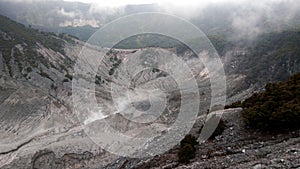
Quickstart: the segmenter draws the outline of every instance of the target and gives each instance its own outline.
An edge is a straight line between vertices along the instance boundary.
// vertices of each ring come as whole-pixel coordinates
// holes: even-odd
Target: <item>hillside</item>
[[[0,39],[1,43],[0,48],[0,107],[1,113],[0,128],[0,151],[1,156],[0,165],[2,166],[13,160],[16,153],[20,153],[20,149],[24,146],[32,142],[37,135],[41,136],[52,132],[56,129],[62,126],[55,124],[57,118],[66,123],[65,128],[67,128],[74,123],[71,118],[66,118],[64,113],[70,109],[70,102],[65,98],[71,91],[71,84],[66,82],[70,80],[72,68],[77,56],[71,51],[80,49],[79,45],[75,45],[75,40],[68,36],[63,36],[59,37],[52,33],[42,32],[27,27],[0,15]],[[58,112],[53,113],[55,108]]]
[[[259,91],[263,89],[268,82],[275,82],[287,80],[293,74],[300,72],[300,69],[298,65],[300,65],[299,40],[299,29],[287,29],[289,30],[284,30],[263,34],[257,38],[249,41],[243,41],[237,42],[231,41],[227,42],[226,39],[217,38],[217,41],[212,41],[213,45],[217,42],[220,44],[227,44],[222,49],[223,53],[222,57],[225,65],[225,71],[228,75],[237,74],[244,75],[244,78],[239,85],[233,90],[238,93],[247,89],[252,88]]]
[[[265,34],[261,36],[255,41],[253,46],[249,49],[250,53],[244,61],[239,65],[239,69],[244,69],[244,73],[248,75],[248,84],[256,82],[265,83],[268,81],[278,81],[287,80],[288,77],[300,71],[299,64],[300,66],[300,49],[298,44],[300,44],[300,32],[299,28],[294,30],[288,30],[272,33]]]
[[[240,108],[226,110],[221,118],[217,106],[210,110],[211,93],[209,76],[203,65],[195,55],[187,48],[173,39],[166,41],[164,36],[152,35],[139,36],[127,39],[119,43],[116,49],[109,49],[89,44],[83,49],[97,56],[104,56],[100,62],[98,70],[91,70],[90,74],[74,76],[74,67],[78,60],[78,56],[85,43],[69,35],[44,32],[36,30],[15,22],[6,17],[0,16],[0,156],[0,168],[43,168],[47,169],[68,168],[171,168],[216,168],[221,166],[227,168],[247,168],[262,167],[295,168],[300,166],[299,130],[295,130],[277,134],[248,130],[245,126]],[[89,132],[98,132],[110,125],[108,132],[117,131],[125,135],[140,137],[162,135],[167,132],[178,116],[180,106],[188,107],[195,102],[193,91],[178,91],[178,85],[170,74],[157,69],[157,63],[149,61],[147,57],[161,56],[158,61],[164,62],[164,57],[175,53],[185,61],[195,78],[201,98],[201,105],[198,112],[194,112],[196,121],[190,133],[195,136],[199,136],[202,126],[212,117],[220,118],[224,121],[225,126],[223,133],[205,142],[195,146],[195,157],[187,164],[179,163],[177,155],[180,147],[176,145],[170,150],[161,155],[139,159],[135,159],[118,156],[103,149],[92,141]],[[286,79],[292,74],[299,72],[299,29],[287,29],[282,31],[263,34],[257,38],[247,41],[238,41],[230,39],[221,34],[212,34],[208,36],[220,54],[224,65],[227,81],[228,103],[243,100],[250,97],[253,92],[261,91],[268,82]],[[154,94],[154,105],[166,100],[166,106],[162,113],[158,115],[156,110],[151,110],[149,115],[135,117],[127,111],[128,107],[143,111],[149,109],[148,93]],[[90,96],[91,90],[80,90],[85,88],[86,82],[94,84],[96,92],[93,96],[97,103],[97,107],[91,110]],[[178,75],[177,79],[181,82],[189,82],[189,76],[181,73],[183,68],[173,66]],[[139,148],[165,148],[160,145],[153,144],[154,139],[150,139],[145,145]],[[82,79],[84,86],[76,86],[79,91],[73,90],[72,82],[76,82]],[[86,101],[81,104],[74,103],[74,95],[77,91],[82,95],[75,99]],[[138,123],[134,120],[139,119],[155,119],[151,122]],[[137,72],[136,65],[148,67]],[[183,132],[186,128],[179,126],[178,133]],[[134,59],[138,56],[145,56],[141,59]],[[125,94],[129,95],[131,99],[126,99]],[[82,111],[74,111],[75,107]],[[178,137],[175,133],[171,138]],[[136,49],[137,44],[142,49]],[[130,84],[124,84],[130,79]],[[191,125],[188,120],[185,125]],[[86,65],[89,61],[83,60]],[[161,46],[156,46],[158,42]],[[95,130],[90,131],[86,128]]]
[[[68,58],[65,54],[65,49],[64,49],[67,44],[75,44],[75,41],[70,37],[62,35],[63,36],[59,37],[52,33],[42,32],[34,29],[28,28],[21,24],[15,22],[3,16],[0,16],[1,24],[0,23],[1,37],[1,51],[3,59],[2,67],[2,72],[8,73],[10,77],[14,77],[24,79],[30,79],[32,74],[35,72],[53,81],[49,71],[54,72],[49,69],[55,69],[58,71],[64,71],[67,75],[68,71],[68,68],[71,68],[72,60]],[[55,55],[48,58],[46,55]],[[47,51],[43,51],[44,48]]]

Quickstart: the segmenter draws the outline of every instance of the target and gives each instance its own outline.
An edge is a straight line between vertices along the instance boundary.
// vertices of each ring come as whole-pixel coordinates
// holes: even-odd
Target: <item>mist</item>
[[[162,11],[170,14],[179,16],[189,20],[205,32],[211,34],[216,34],[221,33],[218,31],[223,31],[232,32],[232,36],[237,39],[252,39],[263,33],[274,31],[279,31],[283,29],[294,27],[300,25],[300,3],[296,0],[282,0],[260,1],[257,0],[253,1],[247,1],[245,0],[241,1],[226,0],[211,2],[204,1],[197,4],[188,4],[181,6],[174,4],[170,5],[164,4],[160,4]]]
[[[300,25],[300,3],[296,0],[267,0],[260,1],[256,0],[252,1],[242,0],[243,1],[225,0],[203,1],[176,1],[165,0],[159,1],[155,0],[139,1],[124,1],[117,3],[119,1],[113,1],[111,6],[108,2],[96,1],[83,1],[77,2],[74,0],[62,1],[64,0],[12,0],[14,1],[2,0],[0,9],[0,13],[26,25],[36,26],[39,28],[46,28],[54,31],[56,28],[88,26],[95,28],[99,28],[117,18],[131,14],[142,12],[160,12],[178,16],[190,21],[207,34],[215,35],[223,34],[233,39],[252,39],[263,33],[274,31],[279,31],[284,29],[293,28]]]
[[[111,15],[122,16],[138,12],[161,12],[181,17],[190,21],[198,27],[204,32],[208,34],[230,34],[230,38],[238,40],[241,39],[253,39],[263,33],[275,31],[279,31],[286,29],[293,28],[300,25],[300,3],[296,0],[271,0],[267,1],[265,0],[261,1],[257,0],[251,1],[244,0],[240,1],[228,0],[217,0],[213,1],[190,1],[186,2],[178,1],[153,1],[155,3],[138,5],[129,5],[114,7],[106,7],[99,4],[95,4],[91,6],[90,14],[92,15],[96,14],[107,13]],[[128,10],[128,6],[131,6],[131,10]]]

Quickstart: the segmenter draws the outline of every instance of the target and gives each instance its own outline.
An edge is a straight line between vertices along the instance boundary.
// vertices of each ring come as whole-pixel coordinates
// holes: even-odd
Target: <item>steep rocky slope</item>
[[[68,98],[71,92],[70,76],[77,52],[80,51],[80,45],[75,45],[75,41],[68,37],[62,39],[52,34],[47,33],[27,28],[8,19],[1,16],[1,48],[0,59],[1,63],[0,80],[1,104],[0,102],[1,112],[1,161],[1,165],[13,160],[17,153],[25,146],[33,142],[38,138],[56,133],[67,131],[72,127],[78,123],[71,112],[71,98]]]

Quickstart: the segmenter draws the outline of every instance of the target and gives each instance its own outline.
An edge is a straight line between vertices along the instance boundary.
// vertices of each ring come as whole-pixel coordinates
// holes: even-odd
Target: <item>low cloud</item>
[[[58,14],[72,18],[73,18],[77,15],[76,14],[74,11],[68,12],[65,11],[64,8],[60,8],[60,10],[58,10],[57,14],[58,12]]]
[[[250,38],[257,37],[259,34],[271,31],[278,31],[298,23],[295,23],[295,19],[300,16],[300,7],[299,3],[295,0],[290,0],[286,1],[280,0],[276,0],[274,1],[263,1],[261,2],[255,1],[251,3],[246,3],[234,13],[232,20],[232,24],[233,30],[237,33],[238,37]]]

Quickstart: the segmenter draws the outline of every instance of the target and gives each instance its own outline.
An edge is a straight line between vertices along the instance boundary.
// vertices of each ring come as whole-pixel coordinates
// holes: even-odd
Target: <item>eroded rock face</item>
[[[255,142],[268,139],[257,133],[251,137],[243,128],[241,117],[239,113],[240,109],[230,110],[223,115],[223,119],[227,122],[228,127],[223,134],[212,141],[198,146],[197,156],[191,164],[183,165],[178,164],[176,154],[178,150],[176,146],[163,154],[152,158],[132,159],[118,156],[105,151],[91,140],[85,127],[90,126],[95,131],[106,128],[107,123],[114,130],[132,137],[144,137],[159,136],[140,146],[146,150],[157,149],[163,149],[164,145],[153,144],[168,131],[177,118],[181,107],[195,102],[193,96],[196,90],[200,95],[200,103],[199,110],[195,116],[196,122],[190,132],[199,136],[199,130],[205,121],[205,114],[210,107],[211,95],[209,73],[198,58],[192,57],[193,53],[187,52],[175,57],[182,57],[194,77],[197,88],[189,87],[190,77],[186,73],[182,73],[183,69],[179,64],[167,65],[168,63],[172,63],[169,58],[162,59],[158,58],[151,60],[152,56],[163,56],[170,55],[174,49],[149,48],[130,50],[113,49],[108,56],[107,49],[87,46],[88,51],[100,56],[105,56],[97,68],[90,70],[96,72],[95,76],[80,77],[90,83],[94,83],[96,92],[95,97],[99,108],[92,109],[89,100],[79,105],[83,113],[79,114],[73,111],[74,105],[72,85],[72,81],[78,77],[73,77],[74,67],[84,43],[76,40],[74,44],[65,43],[65,55],[48,48],[37,42],[33,50],[40,58],[32,63],[21,58],[27,58],[25,51],[27,46],[23,44],[18,44],[12,47],[10,60],[4,61],[3,55],[0,50],[0,168],[35,168],[39,169],[92,168],[192,168],[227,166],[234,166],[249,167],[258,165],[259,160],[270,159],[274,162],[261,164],[265,165],[278,165],[285,167],[292,167],[297,166],[299,157],[298,131],[294,132],[295,139],[289,139],[290,133],[281,137],[288,139],[288,146],[284,147],[280,137],[267,141],[260,147]],[[242,99],[248,96],[252,88],[237,94],[235,87],[245,79],[245,75],[235,74],[229,74],[227,78],[230,102]],[[278,152],[268,152],[277,146],[286,150],[288,155],[281,159]],[[189,120],[181,126],[177,126],[176,131],[184,133],[184,125],[190,125]],[[237,63],[229,63],[235,58],[230,58],[228,65],[233,66],[227,69],[232,72]],[[83,91],[83,97],[78,97],[80,101],[89,96]],[[174,69],[175,79],[167,70]],[[179,91],[180,83],[188,85]],[[163,62],[168,66],[156,67]],[[156,109],[151,109],[151,105],[158,105]],[[132,109],[140,111],[132,114]],[[132,59],[144,55],[144,58]],[[269,158],[264,156],[264,154],[270,154]],[[202,57],[208,57],[204,52]],[[168,139],[160,141],[167,143]],[[5,39],[12,39],[5,35]],[[179,137],[175,134],[171,138]],[[165,71],[158,70],[163,67]],[[253,146],[254,150],[248,151]],[[186,102],[182,102],[183,97]]]
[[[72,63],[65,68],[57,66],[75,62],[80,45],[67,45],[66,56],[52,51],[39,44],[37,49],[40,54],[56,67],[49,67],[41,65],[37,68],[33,68],[26,78],[18,76],[10,77],[7,69],[3,69],[1,79],[0,97],[1,117],[0,149],[1,156],[0,165],[5,168],[33,168],[98,168],[130,165],[126,168],[133,168],[146,162],[142,160],[132,161],[106,152],[91,140],[81,125],[86,123],[79,120],[77,114],[73,112],[72,87],[71,79],[72,71]],[[92,119],[86,124],[91,125],[96,120],[109,123],[118,132],[134,137],[139,137],[160,135],[167,131],[177,117],[181,105],[186,104],[180,100],[184,96],[191,104],[190,89],[184,89],[180,93],[176,80],[166,72],[153,69],[144,69],[138,73],[134,68],[135,64],[141,64],[141,60],[134,60],[119,68],[115,68],[116,60],[126,61],[131,57],[138,56],[149,50],[159,55],[170,54],[164,49],[149,48],[130,51],[115,50],[113,54],[117,59],[111,60],[108,56],[100,63],[95,85],[97,103],[105,115],[99,117],[97,111],[83,115]],[[203,115],[209,109],[210,97],[210,84],[207,72],[197,58],[185,56],[185,61],[196,77],[201,104],[199,115]],[[150,114],[127,114],[125,110],[130,106],[138,110],[148,110]],[[166,102],[166,107],[162,110],[150,110],[149,104],[156,104]],[[177,81],[185,82],[189,80],[187,76],[181,74],[179,67]],[[103,50],[91,47],[89,50],[102,55]],[[151,144],[151,140],[147,149],[154,148],[161,149],[160,145]],[[124,85],[131,99],[124,98]],[[196,125],[198,129],[203,124],[203,120],[199,120]],[[112,84],[116,87],[113,95],[110,89]],[[82,108],[89,108],[88,101],[86,106],[81,105]],[[114,73],[110,75],[110,71],[114,66]],[[101,127],[100,123],[95,124],[96,128]],[[142,119],[144,123],[137,123]],[[125,71],[129,74],[120,74]],[[22,50],[20,47],[14,50]],[[149,59],[146,64],[151,63]],[[85,152],[89,152],[87,156]]]
[[[67,67],[59,66],[68,63],[74,63],[76,59],[80,45],[73,46],[67,43],[66,56],[55,52],[47,48],[38,43],[36,50],[42,57],[54,66],[47,67],[42,63],[37,67],[31,67],[26,77],[20,76],[12,76],[9,74],[18,75],[17,69],[11,69],[11,73],[5,68],[6,64],[2,63],[0,91],[1,92],[0,101],[1,112],[0,129],[1,144],[0,149],[1,158],[0,163],[1,167],[17,167],[21,166],[31,168],[31,167],[42,168],[66,168],[68,159],[76,159],[70,163],[70,166],[81,168],[85,166],[80,159],[82,154],[87,151],[97,155],[96,160],[101,166],[94,164],[95,168],[103,167],[117,159],[115,155],[107,153],[102,154],[103,150],[97,145],[91,141],[82,128],[81,124],[73,110],[72,90],[71,85],[72,65],[68,65]],[[110,57],[106,57],[100,65],[99,77],[99,83],[96,83],[97,98],[99,104],[105,103],[101,110],[107,115],[101,121],[108,121],[112,127],[122,133],[130,135],[134,137],[143,136],[152,136],[166,132],[168,128],[176,118],[181,102],[180,97],[185,96],[177,90],[178,86],[172,77],[165,72],[159,71],[152,69],[146,69],[140,72],[136,72],[133,68],[135,62],[129,62],[125,67],[131,74],[125,75],[110,75],[109,71],[115,62],[110,62]],[[130,114],[123,113],[127,105],[131,105],[135,108],[140,111],[149,109],[149,102],[157,104],[157,99],[165,97],[161,91],[166,92],[166,107],[162,110],[162,114],[155,114],[160,111],[152,110],[149,115],[143,114],[137,118],[143,119],[148,118],[153,124],[147,123],[138,123],[132,120]],[[132,97],[131,101],[119,99],[123,95],[116,95],[117,100],[113,100],[111,92],[109,88],[111,84],[118,85],[123,83],[121,81],[132,76],[132,81],[129,87],[142,89],[131,92],[130,89],[128,93]],[[136,55],[143,53],[145,49],[129,51],[116,50],[113,54],[119,59],[125,60]],[[198,83],[202,84],[201,93],[209,87],[209,81],[204,73],[198,76]],[[203,67],[198,65],[200,61],[196,60],[188,60],[194,72],[200,71]],[[151,97],[145,97],[144,90],[160,88],[160,91],[148,92]],[[100,56],[104,52],[96,48],[90,48],[91,51],[98,52]],[[187,80],[187,77],[182,75],[177,78],[181,81]],[[161,49],[150,49],[155,53],[159,53]],[[202,111],[206,112],[207,106],[202,106]],[[13,50],[25,50],[19,46]],[[125,102],[125,107],[118,105],[118,101],[123,104]],[[22,63],[24,68],[28,66],[26,62]],[[38,152],[44,149],[49,149],[45,151]],[[22,158],[22,162],[17,160]],[[92,165],[93,164],[89,164],[89,169]],[[11,59],[16,60],[13,56]],[[165,50],[162,52],[170,52]],[[205,102],[209,102],[208,98]],[[117,102],[115,106],[113,102]]]

